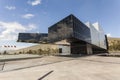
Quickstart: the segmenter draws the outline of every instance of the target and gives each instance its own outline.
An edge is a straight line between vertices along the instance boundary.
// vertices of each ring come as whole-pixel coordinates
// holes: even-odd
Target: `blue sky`
[[[7,40],[12,40],[16,41],[19,32],[41,32],[39,33],[45,32],[43,33],[48,32],[48,27],[49,27],[63,18],[69,15],[69,14],[73,14],[77,17],[83,22],[85,22],[90,21],[91,23],[98,22],[99,22],[103,29],[106,34],[109,34],[109,36],[116,37],[120,37],[120,31],[119,33],[120,27],[120,0],[0,0],[0,40],[6,41]]]

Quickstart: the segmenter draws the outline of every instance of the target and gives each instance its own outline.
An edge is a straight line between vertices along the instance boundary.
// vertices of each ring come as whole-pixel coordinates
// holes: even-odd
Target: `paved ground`
[[[0,72],[0,80],[120,80],[120,58],[113,57],[109,57],[93,56],[81,57],[77,58],[69,57],[60,57],[48,56],[50,57],[46,57],[38,59],[25,60],[17,61],[18,62],[14,61],[8,62],[4,71],[6,72]],[[22,67],[24,67],[23,65],[29,66],[32,65],[32,64],[37,66],[34,67],[22,69],[19,68],[18,70],[12,69],[15,68],[16,68],[14,65],[18,65]],[[35,65],[38,64],[39,64],[39,66]],[[15,67],[12,68],[13,65]],[[54,64],[49,64],[52,63]],[[7,67],[8,66],[10,67]]]
[[[65,57],[57,57],[51,56],[47,56],[45,57],[38,58],[32,59],[23,60],[11,61],[6,61],[5,63],[3,62],[0,63],[3,64],[5,64],[3,70],[0,71],[1,72],[6,72],[10,71],[19,70],[21,69],[33,67],[46,65],[56,63],[58,63],[62,61],[67,61],[72,60],[77,58]],[[2,66],[4,65],[1,65],[1,70],[2,68]]]

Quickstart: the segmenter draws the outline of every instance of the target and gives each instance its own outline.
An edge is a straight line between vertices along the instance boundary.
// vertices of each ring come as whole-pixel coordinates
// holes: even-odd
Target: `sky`
[[[14,45],[18,44],[16,42],[18,35],[19,32],[32,33],[47,33],[48,31],[48,27],[49,27],[65,17],[71,14],[75,15],[76,17],[84,23],[88,21],[92,23],[99,22],[103,29],[106,35],[107,34],[109,36],[116,37],[120,37],[120,31],[119,33],[120,27],[120,0],[0,0],[0,46],[4,44],[9,41],[10,42]],[[19,45],[21,45],[20,42]]]

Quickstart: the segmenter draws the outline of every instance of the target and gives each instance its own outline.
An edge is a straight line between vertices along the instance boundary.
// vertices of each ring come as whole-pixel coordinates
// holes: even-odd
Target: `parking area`
[[[120,58],[114,57],[107,57],[92,55],[94,56],[78,57],[66,57],[52,56],[42,57],[44,58],[32,59],[27,60],[15,61],[7,62],[5,68],[3,72],[0,72],[0,80],[120,80],[120,62]],[[19,68],[20,66],[24,68]],[[26,66],[28,67],[25,67]],[[29,67],[30,66],[32,67]]]

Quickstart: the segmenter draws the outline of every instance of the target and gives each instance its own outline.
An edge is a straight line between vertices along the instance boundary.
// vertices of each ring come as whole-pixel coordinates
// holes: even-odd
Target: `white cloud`
[[[28,25],[29,27],[28,31],[29,30],[36,29],[35,25],[36,26],[35,24],[30,24]]]
[[[26,14],[21,16],[24,18],[27,19],[33,18],[35,15],[31,14]]]
[[[2,30],[0,33],[0,40],[17,40],[18,34],[20,32],[30,31],[37,28],[36,27],[34,24],[29,24],[26,26],[27,25],[23,25],[17,22],[4,22],[0,21],[0,27]]]
[[[28,3],[29,4],[33,6],[35,6],[41,4],[41,0],[37,0],[31,1],[29,0]]]
[[[108,32],[107,37],[111,37],[111,34],[109,33]]]
[[[17,8],[14,6],[6,6],[5,8],[9,10],[15,10]]]

